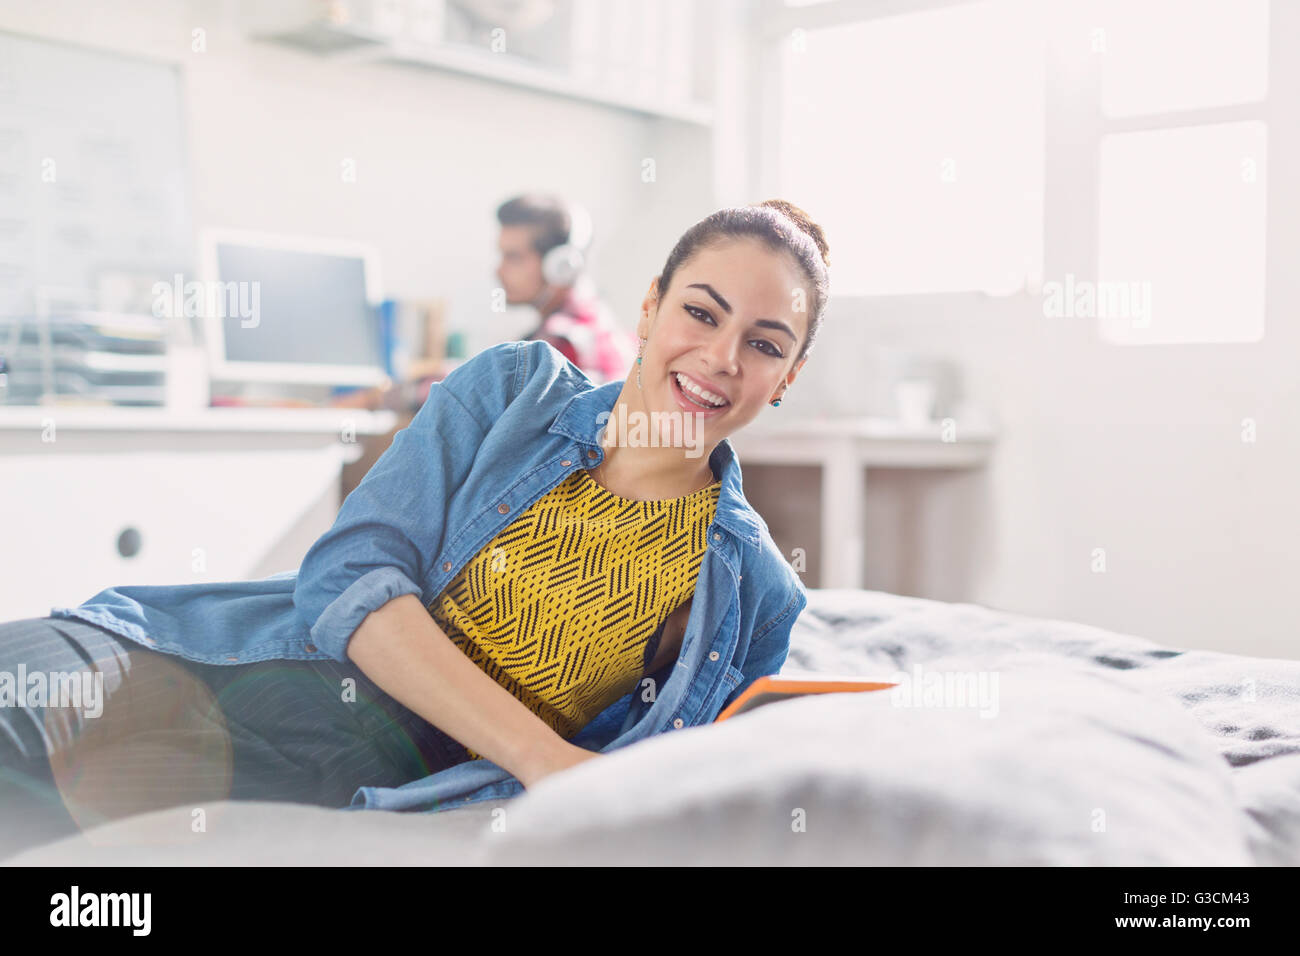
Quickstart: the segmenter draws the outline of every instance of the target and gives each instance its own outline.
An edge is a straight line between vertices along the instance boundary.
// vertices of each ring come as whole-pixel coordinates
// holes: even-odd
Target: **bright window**
[[[1102,339],[1118,344],[1260,341],[1264,333],[1266,152],[1266,125],[1261,122],[1238,122],[1104,136],[1101,143],[1098,283],[1094,294]]]
[[[1257,342],[1264,336],[1266,279],[1267,125],[1259,118],[1268,89],[1269,0],[1105,0],[1093,8],[1092,51],[1099,57],[1101,130],[1099,152],[1096,314],[1102,339],[1115,344],[1155,344]]]
[[[838,262],[861,264],[835,272],[836,295],[954,292],[980,290],[1003,294],[1020,290],[1030,278],[1041,273],[1044,145],[1044,53],[1040,6],[1029,0],[990,0],[793,32],[780,38],[783,74],[778,173],[781,194],[795,197],[825,226]]]
[[[1103,0],[1087,8],[1094,17],[1093,45],[1103,47],[1101,108],[1105,116],[1120,117],[1225,106],[1264,100],[1268,85],[1269,0]]]

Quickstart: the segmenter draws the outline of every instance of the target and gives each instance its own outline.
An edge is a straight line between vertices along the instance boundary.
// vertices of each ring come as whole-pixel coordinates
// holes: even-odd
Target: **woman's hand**
[[[603,756],[601,752],[592,751],[579,747],[561,739],[555,750],[546,754],[527,770],[519,778],[525,789],[530,789],[539,781],[552,774],[557,773],[590,759]]]

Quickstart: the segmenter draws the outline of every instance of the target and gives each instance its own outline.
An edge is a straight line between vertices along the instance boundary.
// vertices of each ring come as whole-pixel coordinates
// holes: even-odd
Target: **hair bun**
[[[788,218],[813,240],[821,256],[824,265],[829,268],[829,248],[822,228],[812,220],[805,211],[789,202],[781,199],[769,199],[757,204],[758,206],[774,208]]]

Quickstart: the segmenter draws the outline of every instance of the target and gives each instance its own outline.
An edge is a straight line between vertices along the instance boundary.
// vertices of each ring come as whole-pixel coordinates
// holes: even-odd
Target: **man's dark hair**
[[[572,225],[570,215],[564,202],[556,196],[532,193],[515,197],[500,205],[496,213],[500,226],[531,226],[533,237],[533,245],[539,255],[544,255],[552,249],[568,241]]]

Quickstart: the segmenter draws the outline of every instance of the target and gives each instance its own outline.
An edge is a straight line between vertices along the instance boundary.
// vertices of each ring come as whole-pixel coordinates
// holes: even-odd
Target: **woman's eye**
[[[762,354],[777,358],[782,358],[783,354],[777,346],[765,340],[751,340],[751,344],[755,345]],[[715,324],[711,316],[704,310],[688,305],[682,307],[693,317],[700,321]]]

